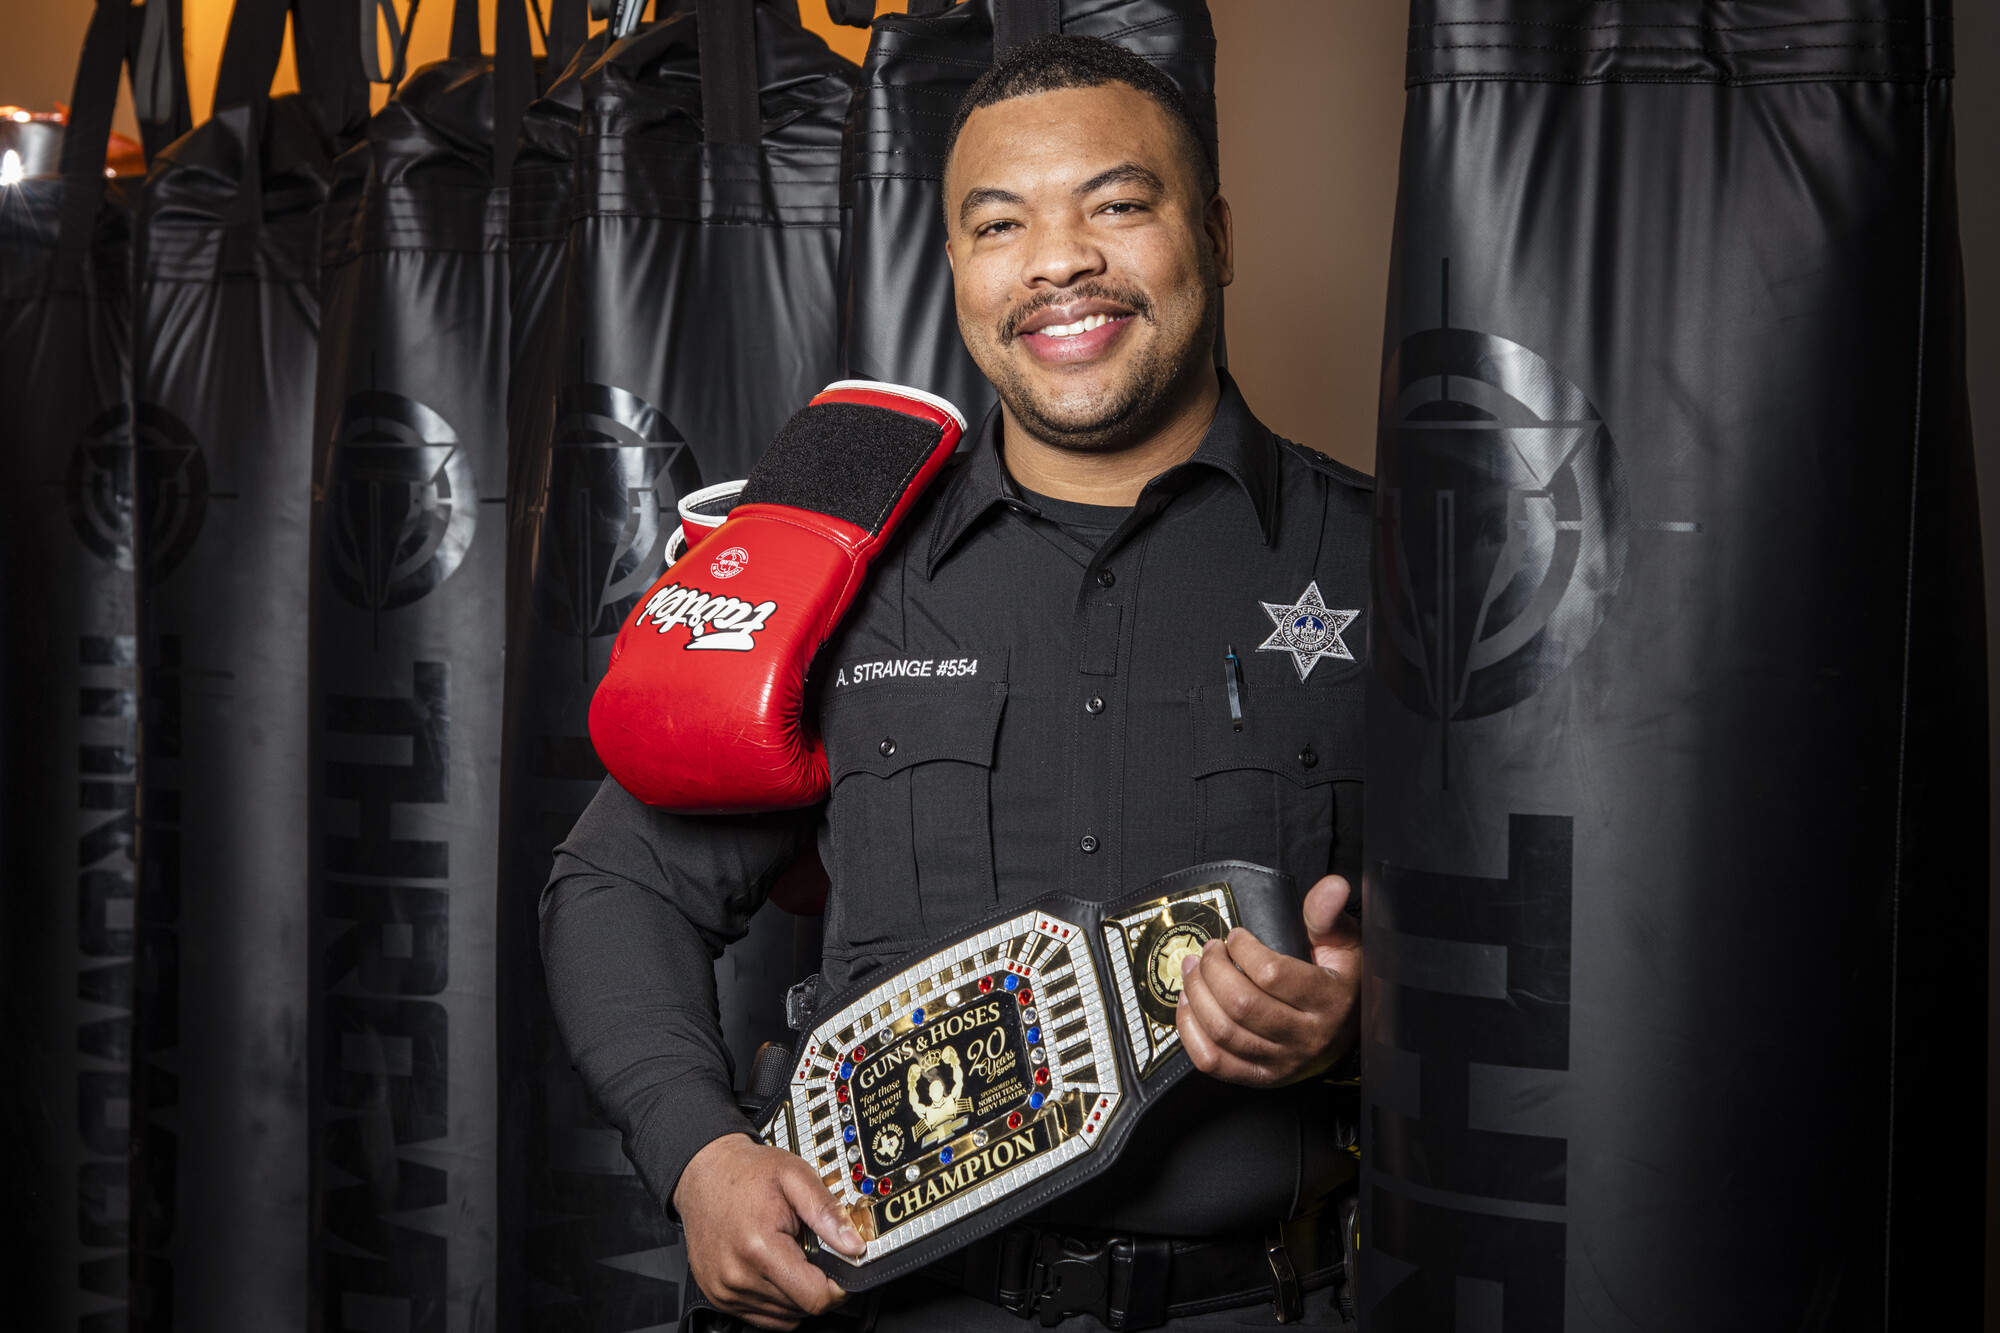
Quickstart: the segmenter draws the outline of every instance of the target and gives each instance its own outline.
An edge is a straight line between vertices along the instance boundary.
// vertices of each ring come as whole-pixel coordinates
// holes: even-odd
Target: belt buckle
[[[1103,1321],[1108,1309],[1113,1264],[1116,1260],[1112,1241],[1107,1240],[1094,1250],[1072,1255],[1059,1234],[1042,1232],[1030,1279],[1033,1295],[1025,1312],[1035,1314],[1044,1328],[1054,1327],[1070,1314],[1089,1313]]]

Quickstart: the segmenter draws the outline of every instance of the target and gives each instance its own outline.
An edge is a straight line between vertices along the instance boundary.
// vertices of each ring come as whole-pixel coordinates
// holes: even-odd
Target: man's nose
[[[1022,274],[1023,284],[1030,287],[1067,287],[1087,278],[1102,276],[1106,270],[1106,258],[1102,249],[1091,240],[1085,228],[1075,221],[1065,219],[1045,221],[1032,230]]]

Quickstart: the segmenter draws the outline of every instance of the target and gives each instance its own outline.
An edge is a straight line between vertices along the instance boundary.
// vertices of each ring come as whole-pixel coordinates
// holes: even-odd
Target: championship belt
[[[1184,958],[1241,925],[1278,952],[1309,960],[1299,890],[1291,877],[1248,863],[1225,860],[1184,869],[1108,905],[1055,894],[964,931],[895,968],[887,977],[835,997],[803,1038],[789,1084],[758,1121],[761,1139],[802,1157],[820,1175],[868,1246],[863,1259],[851,1263],[807,1234],[803,1245],[813,1262],[849,1291],[867,1290],[918,1269],[1048,1203],[1111,1166],[1143,1113],[1191,1068],[1174,1025]]]

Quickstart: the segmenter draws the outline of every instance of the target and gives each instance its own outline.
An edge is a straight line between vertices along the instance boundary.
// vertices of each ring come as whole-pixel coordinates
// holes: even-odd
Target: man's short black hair
[[[1053,91],[1124,83],[1161,106],[1182,132],[1183,146],[1205,201],[1217,191],[1219,181],[1202,132],[1178,86],[1145,59],[1103,38],[1064,34],[1051,34],[1029,39],[1001,56],[972,84],[958,106],[950,126],[948,143],[953,150],[966,122],[975,111],[1003,101]]]

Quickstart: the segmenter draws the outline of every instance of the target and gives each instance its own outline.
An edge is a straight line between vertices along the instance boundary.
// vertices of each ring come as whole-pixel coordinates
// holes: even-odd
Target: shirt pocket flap
[[[831,780],[835,784],[851,774],[866,773],[885,778],[917,764],[943,760],[992,767],[997,729],[1008,691],[1004,681],[933,682],[880,685],[835,698],[824,705],[823,728],[827,737]]]
[[[1194,730],[1194,777],[1198,779],[1229,770],[1255,769],[1278,773],[1301,787],[1362,778],[1364,755],[1364,683],[1328,689],[1282,689],[1239,687],[1242,721],[1238,731],[1225,684],[1204,686],[1189,692]]]

